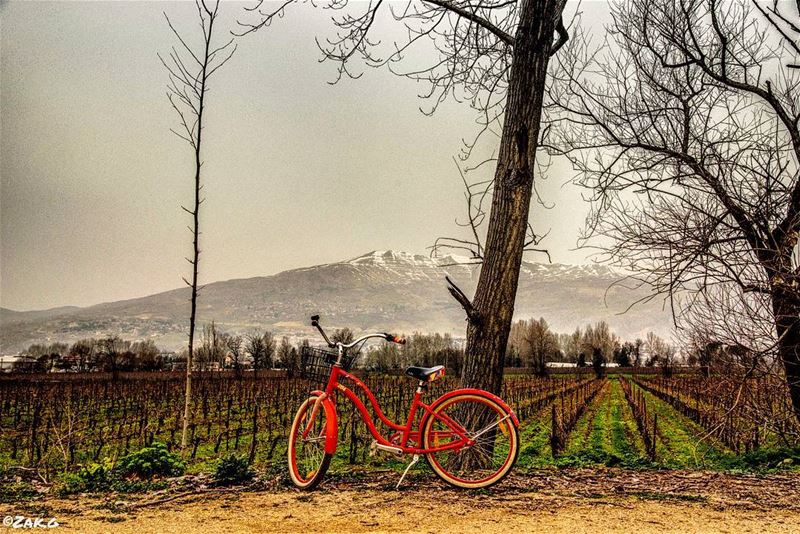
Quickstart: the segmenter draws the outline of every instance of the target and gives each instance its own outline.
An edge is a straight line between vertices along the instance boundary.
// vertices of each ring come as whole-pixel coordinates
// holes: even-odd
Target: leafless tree
[[[556,356],[559,350],[556,337],[543,317],[538,320],[530,320],[525,331],[524,338],[530,350],[531,362],[535,373],[539,376],[545,376],[547,372],[546,362]]]
[[[171,131],[190,146],[194,154],[194,200],[192,209],[181,206],[192,218],[191,232],[193,245],[193,256],[186,259],[192,267],[191,281],[182,278],[191,289],[191,308],[189,322],[189,336],[182,438],[181,447],[184,451],[186,446],[191,404],[191,385],[198,288],[199,236],[199,221],[202,185],[201,181],[203,121],[209,78],[232,57],[236,49],[232,37],[219,47],[212,41],[219,10],[220,1],[195,0],[198,18],[202,32],[202,45],[193,48],[175,27],[169,17],[164,13],[168,25],[178,42],[165,57],[158,56],[168,75],[167,95],[171,105],[179,117],[180,127]]]
[[[126,367],[126,361],[129,355],[130,342],[122,340],[119,336],[112,336],[107,338],[101,339],[98,343],[96,351],[97,351],[98,359],[105,371],[112,373],[112,379],[116,381],[119,377],[119,371]]]
[[[549,325],[543,317],[539,319],[519,320],[512,325],[510,335],[510,342],[518,354],[523,366],[532,368],[534,373],[539,376],[544,376],[548,373],[546,363],[559,356],[560,352],[558,336],[550,330]]]
[[[544,90],[550,59],[569,38],[561,17],[567,0],[409,0],[398,5],[382,0],[364,2],[332,0],[325,5],[334,11],[335,37],[318,41],[324,59],[337,63],[339,77],[360,77],[359,65],[378,67],[386,66],[394,73],[423,83],[427,88],[422,95],[431,104],[423,112],[432,114],[447,97],[469,102],[479,113],[481,128],[478,138],[487,133],[500,135],[500,142],[492,184],[485,243],[480,246],[482,265],[475,296],[471,299],[451,283],[451,292],[464,308],[468,319],[466,356],[461,376],[462,384],[499,392],[523,253],[527,241],[530,200],[532,196]],[[268,25],[283,13],[290,0],[274,4],[261,0],[250,9],[257,17],[254,22],[242,21],[244,31],[254,31]],[[405,38],[382,46],[376,30],[376,20],[392,20],[402,27]],[[465,145],[463,157],[469,157],[475,142]],[[406,59],[416,50],[414,59]]]
[[[619,343],[619,339],[610,329],[609,325],[604,321],[600,321],[593,325],[587,325],[583,332],[581,342],[581,354],[586,355],[583,357],[591,357],[592,366],[597,376],[600,377],[604,374],[604,369],[607,362],[612,360],[615,348]]]
[[[206,324],[203,328],[200,347],[195,350],[195,362],[199,364],[200,371],[203,371],[210,367],[214,368],[216,363],[217,367],[221,368],[227,347],[222,336],[219,333],[214,320],[210,324]]]
[[[800,104],[795,41],[775,29],[777,22],[798,25],[800,16],[776,18],[777,6],[764,7],[749,0],[631,0],[614,4],[610,45],[593,52],[582,46],[580,34],[559,57],[559,82],[552,86],[550,117],[559,123],[551,147],[568,156],[579,174],[579,182],[595,191],[587,236],[611,238],[607,259],[637,274],[634,279],[655,289],[650,298],[664,294],[676,317],[720,290],[739,297],[735,301],[763,309],[773,330],[775,352],[782,364],[796,414],[800,419],[800,294],[798,287],[797,245],[800,234],[800,129]]]
[[[254,377],[257,377],[258,369],[271,367],[276,348],[276,342],[272,333],[268,331],[264,332],[256,330],[246,336],[246,350],[251,358],[254,371]]]
[[[133,342],[130,348],[134,355],[134,367],[136,370],[151,371],[159,369],[163,366],[160,351],[152,339]]]
[[[336,329],[332,335],[331,339],[334,343],[339,342],[346,344],[351,343],[354,339],[354,332],[349,328],[345,327],[340,329]]]
[[[282,336],[276,352],[276,361],[278,366],[287,369],[291,369],[291,352],[292,346],[287,336]]]
[[[70,349],[70,356],[73,360],[79,373],[94,368],[98,347],[98,343],[93,339],[83,339],[75,342]]]
[[[237,375],[241,375],[242,358],[244,353],[243,340],[241,335],[223,334],[222,340],[230,356],[232,365]]]
[[[263,367],[267,368],[271,368],[273,366],[276,353],[276,349],[277,343],[274,334],[270,331],[266,331],[263,336],[263,342],[265,351],[264,354]]]
[[[577,362],[578,357],[582,350],[582,333],[580,328],[578,328],[571,334],[559,334],[559,345],[566,361],[573,362]]]

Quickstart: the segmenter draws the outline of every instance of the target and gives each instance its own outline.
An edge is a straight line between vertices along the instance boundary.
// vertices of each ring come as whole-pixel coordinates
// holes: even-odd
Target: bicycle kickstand
[[[405,469],[398,482],[395,489],[398,490],[401,485],[408,472],[419,460],[419,454],[414,454],[411,461]]]

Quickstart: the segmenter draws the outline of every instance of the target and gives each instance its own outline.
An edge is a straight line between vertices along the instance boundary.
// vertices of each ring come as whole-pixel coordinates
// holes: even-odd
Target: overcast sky
[[[155,54],[167,51],[173,42],[162,13],[166,11],[188,32],[196,16],[192,2],[1,2],[0,7],[0,306],[19,310],[90,304],[140,296],[178,287],[190,268],[183,258],[190,254],[189,216],[178,208],[192,199],[192,153],[169,129],[177,124],[165,94],[166,75]],[[285,18],[266,30],[240,40],[237,54],[211,81],[204,134],[204,176],[206,200],[202,207],[201,282],[272,274],[286,269],[347,259],[379,248],[424,253],[437,236],[457,233],[453,220],[465,212],[460,180],[452,160],[462,140],[476,133],[475,114],[466,104],[446,103],[432,118],[419,113],[421,87],[383,70],[368,70],[362,78],[330,85],[336,66],[321,62],[314,36],[331,36],[330,13],[306,6],[287,11]],[[545,243],[555,262],[581,263],[588,253],[573,250],[587,209],[577,189],[567,184],[572,171],[556,165],[541,191],[554,210],[533,209],[538,229],[551,231]],[[608,19],[605,2],[584,3],[585,20],[600,24]],[[224,24],[231,29],[244,4],[226,3]]]

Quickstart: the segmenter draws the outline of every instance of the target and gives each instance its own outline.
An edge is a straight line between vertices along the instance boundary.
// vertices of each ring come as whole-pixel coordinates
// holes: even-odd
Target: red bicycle
[[[509,406],[500,398],[484,390],[463,388],[448,392],[429,404],[424,403],[421,399],[429,384],[444,377],[445,366],[407,368],[405,373],[419,381],[405,424],[394,423],[384,415],[374,395],[362,381],[348,372],[357,356],[347,352],[370,339],[379,338],[404,345],[405,339],[386,333],[368,334],[348,344],[331,342],[319,323],[319,316],[312,316],[312,326],[317,328],[328,345],[328,349],[305,347],[300,358],[303,378],[327,382],[325,389],[312,391],[300,407],[294,419],[289,436],[288,459],[291,479],[297,487],[307,490],[315,488],[322,480],[337,449],[338,426],[335,394],[341,393],[355,405],[373,437],[373,448],[398,455],[413,454],[412,459],[398,482],[399,487],[409,470],[423,455],[433,471],[446,482],[461,488],[484,488],[500,482],[510,471],[516,462],[519,450],[519,421]],[[392,433],[388,438],[381,434],[367,408],[355,392],[341,383],[344,378],[363,391],[377,417]]]

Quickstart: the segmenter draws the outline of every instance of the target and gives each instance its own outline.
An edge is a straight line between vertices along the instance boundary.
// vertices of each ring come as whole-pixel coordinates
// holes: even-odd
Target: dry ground
[[[759,477],[697,472],[654,472],[581,470],[569,472],[552,472],[515,476],[491,492],[467,492],[452,490],[420,475],[400,492],[390,489],[392,480],[330,482],[314,493],[301,493],[288,489],[252,491],[239,490],[203,491],[178,497],[160,495],[95,497],[85,496],[72,499],[47,499],[18,507],[0,505],[0,515],[21,514],[55,516],[63,527],[57,530],[93,533],[282,532],[399,532],[564,533],[572,534],[609,532],[656,533],[768,532],[800,533],[800,475]]]

